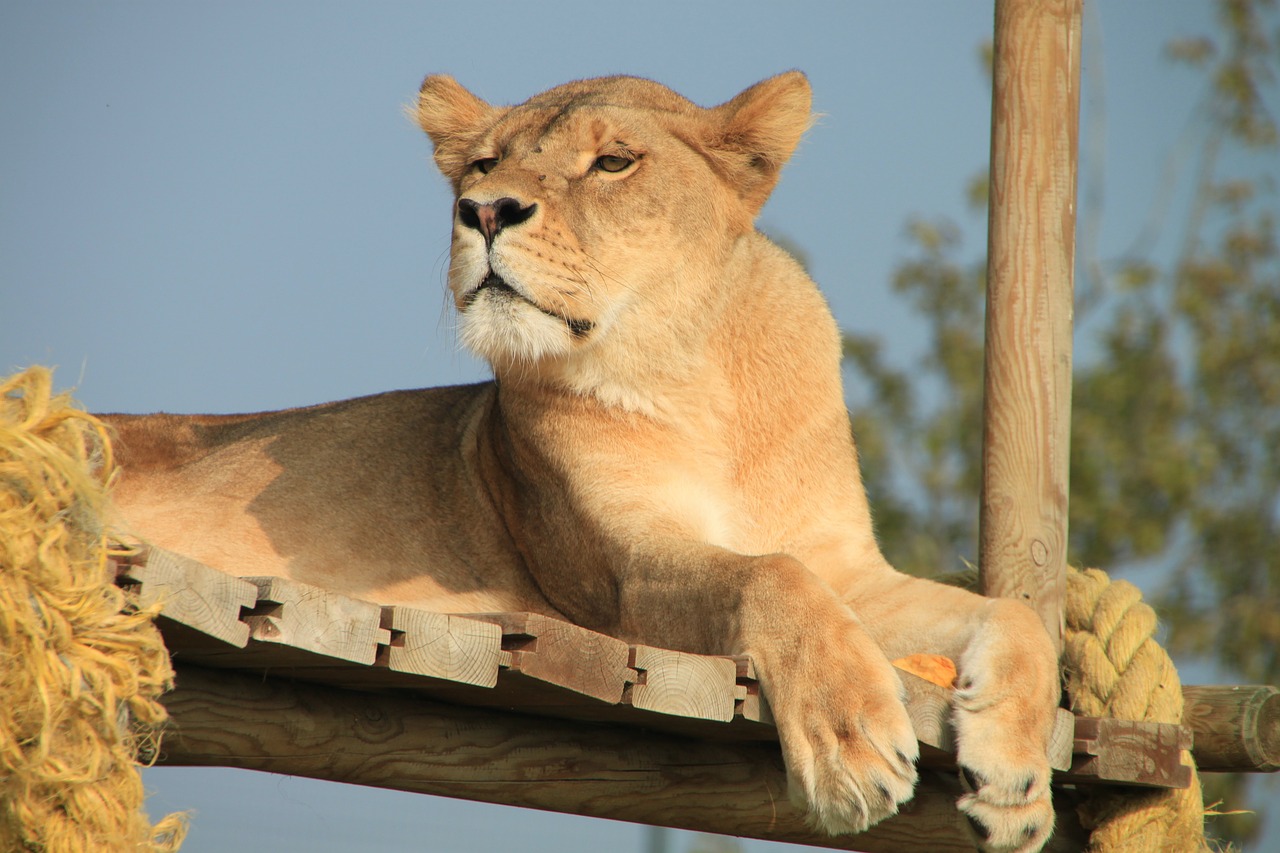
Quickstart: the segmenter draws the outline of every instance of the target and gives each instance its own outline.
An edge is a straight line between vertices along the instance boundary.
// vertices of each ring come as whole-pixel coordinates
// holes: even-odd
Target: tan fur
[[[1053,648],[1031,610],[1016,602],[994,601],[899,574],[884,561],[874,538],[842,396],[838,331],[822,297],[798,264],[753,229],[753,221],[810,120],[809,84],[795,71],[764,81],[717,108],[701,109],[655,82],[623,77],[574,82],[510,108],[485,104],[448,77],[427,78],[416,113],[458,198],[449,281],[465,341],[492,364],[497,382],[465,387],[394,393],[306,409],[232,418],[116,417],[126,472],[117,495],[122,516],[140,536],[230,572],[279,574],[371,599],[452,611],[525,609],[552,614],[631,640],[709,653],[754,655],[776,716],[794,798],[828,832],[858,831],[894,812],[912,793],[917,748],[890,658],[927,651],[957,660],[959,758],[978,788],[958,802],[993,850],[1038,850],[1052,829],[1046,749],[1059,689]]]

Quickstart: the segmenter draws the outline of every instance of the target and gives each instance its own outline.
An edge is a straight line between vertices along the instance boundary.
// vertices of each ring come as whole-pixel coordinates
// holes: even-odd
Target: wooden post
[[[980,518],[980,580],[986,595],[1019,598],[1035,608],[1061,650],[1066,566],[1071,377],[1074,230],[1082,0],[996,0],[995,16],[984,405],[983,482]]]

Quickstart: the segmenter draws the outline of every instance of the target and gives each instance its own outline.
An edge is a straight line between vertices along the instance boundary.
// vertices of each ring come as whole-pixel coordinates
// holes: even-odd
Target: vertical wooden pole
[[[984,594],[1022,599],[1037,610],[1060,649],[1066,566],[1076,174],[1082,0],[995,0],[995,17],[984,404],[983,484],[980,517],[980,577]]]

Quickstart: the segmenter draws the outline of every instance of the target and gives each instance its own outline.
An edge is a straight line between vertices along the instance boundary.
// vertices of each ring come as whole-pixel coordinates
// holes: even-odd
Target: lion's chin
[[[515,363],[528,364],[569,354],[575,333],[563,319],[548,314],[521,297],[504,283],[503,287],[487,287],[477,292],[463,311],[459,328],[460,339],[467,348],[496,367]]]

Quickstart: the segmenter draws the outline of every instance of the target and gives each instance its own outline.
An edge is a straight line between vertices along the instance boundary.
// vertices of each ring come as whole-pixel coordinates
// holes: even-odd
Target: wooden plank
[[[391,671],[489,688],[497,685],[499,668],[510,663],[509,655],[503,655],[501,627],[491,622],[432,612],[401,606],[384,606],[381,610],[381,627],[389,633],[389,644],[380,648],[377,663]]]
[[[1264,685],[1240,686],[1183,686],[1185,704],[1183,721],[1194,733],[1194,759],[1201,770],[1228,772],[1274,772],[1280,769],[1280,691],[1276,687]]]
[[[635,681],[625,689],[621,702],[641,711],[727,723],[733,720],[737,695],[737,664],[730,658],[698,655],[634,644],[629,650],[628,666],[636,672]]]
[[[381,626],[387,637],[387,643],[378,643],[374,665],[365,666],[334,658],[320,658],[308,653],[300,665],[275,663],[259,658],[258,665],[275,674],[352,689],[415,692],[427,695],[446,694],[454,701],[466,703],[491,692],[503,667],[509,664],[509,655],[501,649],[501,630],[492,623],[396,605],[381,607]],[[256,647],[260,655],[268,655],[268,647]],[[281,649],[280,653],[291,658],[288,651]],[[222,659],[212,665],[226,665]]]
[[[1075,754],[1071,768],[1067,773],[1054,776],[1057,782],[1109,782],[1135,786],[1167,788],[1187,788],[1191,784],[1192,768],[1182,763],[1182,753],[1193,745],[1190,730],[1180,725],[1138,722],[1105,718],[1079,717],[1075,721]]]
[[[517,705],[539,713],[550,713],[557,708],[578,718],[590,718],[597,710],[618,704],[628,683],[635,677],[628,665],[628,646],[624,642],[564,621],[532,613],[468,614],[468,618],[489,622],[500,628],[502,648],[509,658],[499,675],[497,687],[490,695],[476,698],[482,703],[502,707]]]
[[[644,726],[648,729],[718,741],[777,741],[750,658],[707,657],[637,646],[633,666],[619,666],[619,641],[537,614],[487,614],[488,621],[432,614],[407,608],[385,608],[385,635],[374,666],[364,666],[312,649],[296,648],[276,642],[307,620],[285,618],[283,608],[269,614],[279,628],[261,629],[264,640],[253,639],[248,648],[231,653],[191,652],[167,630],[166,637],[181,661],[274,674],[353,689],[401,688],[453,704],[514,710],[543,716]],[[1051,749],[1051,764],[1058,772],[1070,769],[1073,782],[1105,781],[1159,787],[1162,777],[1126,769],[1136,751],[1158,749],[1163,730],[1155,724],[1128,723],[1120,759],[1109,757],[1110,742],[1075,741],[1075,747],[1102,762],[1072,762],[1074,716],[1060,709]],[[954,735],[950,722],[950,691],[903,670],[908,709],[921,747],[921,768],[955,770]],[[421,659],[395,670],[387,665],[400,624],[409,633],[462,636],[472,645],[476,621],[480,626],[479,639],[463,658],[485,657],[489,663],[465,673],[445,656],[444,662]],[[575,636],[596,650],[584,657],[612,662],[611,676],[582,680],[574,666]],[[491,642],[501,630],[514,651],[496,649]],[[264,600],[287,597],[271,584],[264,593]],[[323,597],[325,613],[336,599]],[[404,609],[397,621],[392,611]]]
[[[529,718],[402,697],[352,693],[327,687],[186,666],[179,667],[176,689],[164,698],[174,726],[162,744],[160,764],[230,766],[686,829],[876,853],[912,849],[971,853],[972,844],[957,818],[954,802],[961,792],[954,774],[926,774],[917,794],[900,815],[862,834],[832,838],[811,833],[802,814],[788,802],[781,758],[777,745],[716,743],[600,725]],[[1057,814],[1058,829],[1049,851],[1080,850],[1085,838],[1070,807]]]
[[[379,646],[390,644],[390,631],[381,627],[381,606],[296,581],[277,577],[246,577],[257,589],[257,604],[243,617],[250,630],[251,642],[245,650],[236,655],[237,667],[251,667],[258,664],[279,667],[327,667],[340,660],[369,666],[376,661]]]
[[[184,633],[182,644],[189,652],[201,648],[244,648],[250,637],[250,627],[241,620],[242,611],[254,607],[258,592],[254,585],[218,571],[178,554],[154,547],[145,547],[136,554],[117,562],[117,582],[138,607],[160,606],[159,626],[170,634]]]
[[[980,516],[980,582],[985,595],[1023,599],[1036,609],[1060,650],[1063,636],[1062,609],[1065,600],[1071,387],[1074,235],[1080,54],[1081,0],[997,0],[995,17],[984,392],[983,477]]]
[[[754,740],[776,743],[777,735],[773,726],[742,720],[736,716],[740,696],[745,700],[746,687],[738,684],[738,662],[731,657],[699,655],[633,644],[629,649],[629,680],[618,705],[599,711],[592,719],[617,724],[638,725],[650,730],[693,737],[740,742]]]

